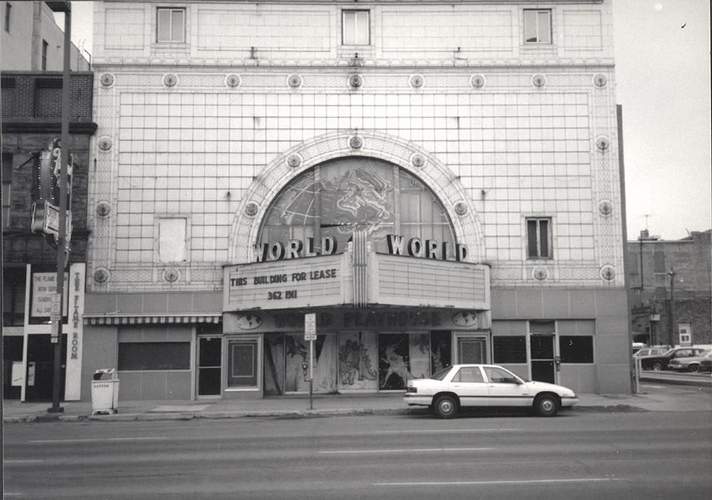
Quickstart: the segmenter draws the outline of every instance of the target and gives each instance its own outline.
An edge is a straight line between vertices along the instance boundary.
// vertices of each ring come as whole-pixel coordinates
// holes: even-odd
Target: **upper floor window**
[[[157,42],[168,42],[185,43],[185,8],[157,8]]]
[[[367,10],[342,10],[342,45],[370,45],[370,12]]]
[[[551,243],[551,229],[550,231],[551,222],[551,218],[526,218],[527,232],[527,257],[531,259],[542,258],[552,258]]]
[[[551,23],[551,9],[524,9],[524,39],[525,43],[548,44],[552,44]]]
[[[8,2],[6,4],[5,10],[4,27],[5,31],[9,33],[10,31],[11,20],[11,16],[12,4]]]
[[[160,263],[179,262],[183,262],[188,260],[187,244],[187,219],[180,217],[169,217],[159,219],[158,232],[159,230],[158,257]]]
[[[41,64],[41,68],[44,72],[45,71],[47,70],[47,64],[48,46],[48,42],[44,40],[42,40]]]

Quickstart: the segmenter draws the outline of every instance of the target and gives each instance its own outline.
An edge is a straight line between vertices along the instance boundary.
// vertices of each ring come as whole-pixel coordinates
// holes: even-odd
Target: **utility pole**
[[[674,333],[673,329],[675,324],[675,318],[674,320],[675,313],[674,292],[675,272],[673,267],[671,266],[671,270],[667,273],[670,278],[670,299],[669,322],[669,343],[670,347],[674,347]]]
[[[70,141],[69,130],[71,89],[70,82],[71,16],[71,1],[62,2],[46,2],[54,12],[64,12],[64,30],[62,96],[61,125],[61,162],[59,184],[59,218],[57,242],[57,256],[56,260],[57,268],[55,308],[53,312],[52,331],[51,340],[54,344],[52,406],[46,410],[50,413],[60,413],[65,410],[60,405],[61,396],[62,332],[64,281],[65,268],[68,258],[68,251],[69,241],[67,240],[68,178],[69,147]]]

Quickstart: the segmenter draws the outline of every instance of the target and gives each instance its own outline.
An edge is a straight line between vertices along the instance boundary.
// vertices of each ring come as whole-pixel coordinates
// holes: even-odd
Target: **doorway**
[[[198,336],[198,361],[197,380],[198,397],[214,397],[221,395],[221,387],[222,339],[220,336]]]
[[[22,361],[23,353],[23,336],[15,335],[11,336],[4,334],[3,339],[3,399],[21,399],[21,385],[12,385],[15,383],[21,383],[13,379],[17,365],[24,366]]]
[[[488,337],[485,335],[469,335],[457,334],[457,359],[459,364],[484,364],[488,363]]]
[[[531,369],[531,376],[532,380],[556,384],[556,368],[554,346],[555,335],[530,335]]]
[[[27,355],[26,390],[25,401],[51,401],[53,393],[54,371],[54,350],[55,344],[51,342],[51,336],[43,334],[32,334],[27,336]],[[65,380],[67,335],[62,335],[60,386],[60,396],[63,401]]]

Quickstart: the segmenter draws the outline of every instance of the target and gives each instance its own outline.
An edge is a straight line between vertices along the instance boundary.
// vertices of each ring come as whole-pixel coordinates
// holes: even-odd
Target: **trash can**
[[[118,375],[114,369],[99,369],[93,375],[91,395],[92,395],[92,415],[101,414],[109,414],[118,413],[118,402],[119,382]]]

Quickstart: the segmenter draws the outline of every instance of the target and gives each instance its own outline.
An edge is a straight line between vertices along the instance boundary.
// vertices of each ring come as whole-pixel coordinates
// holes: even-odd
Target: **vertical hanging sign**
[[[83,332],[83,317],[85,297],[84,291],[85,287],[85,277],[86,263],[73,263],[70,267],[68,280],[65,286],[68,290],[68,302],[67,306],[68,322],[64,330],[67,334],[67,346],[65,392],[64,400],[69,401],[81,400],[81,380]]]

